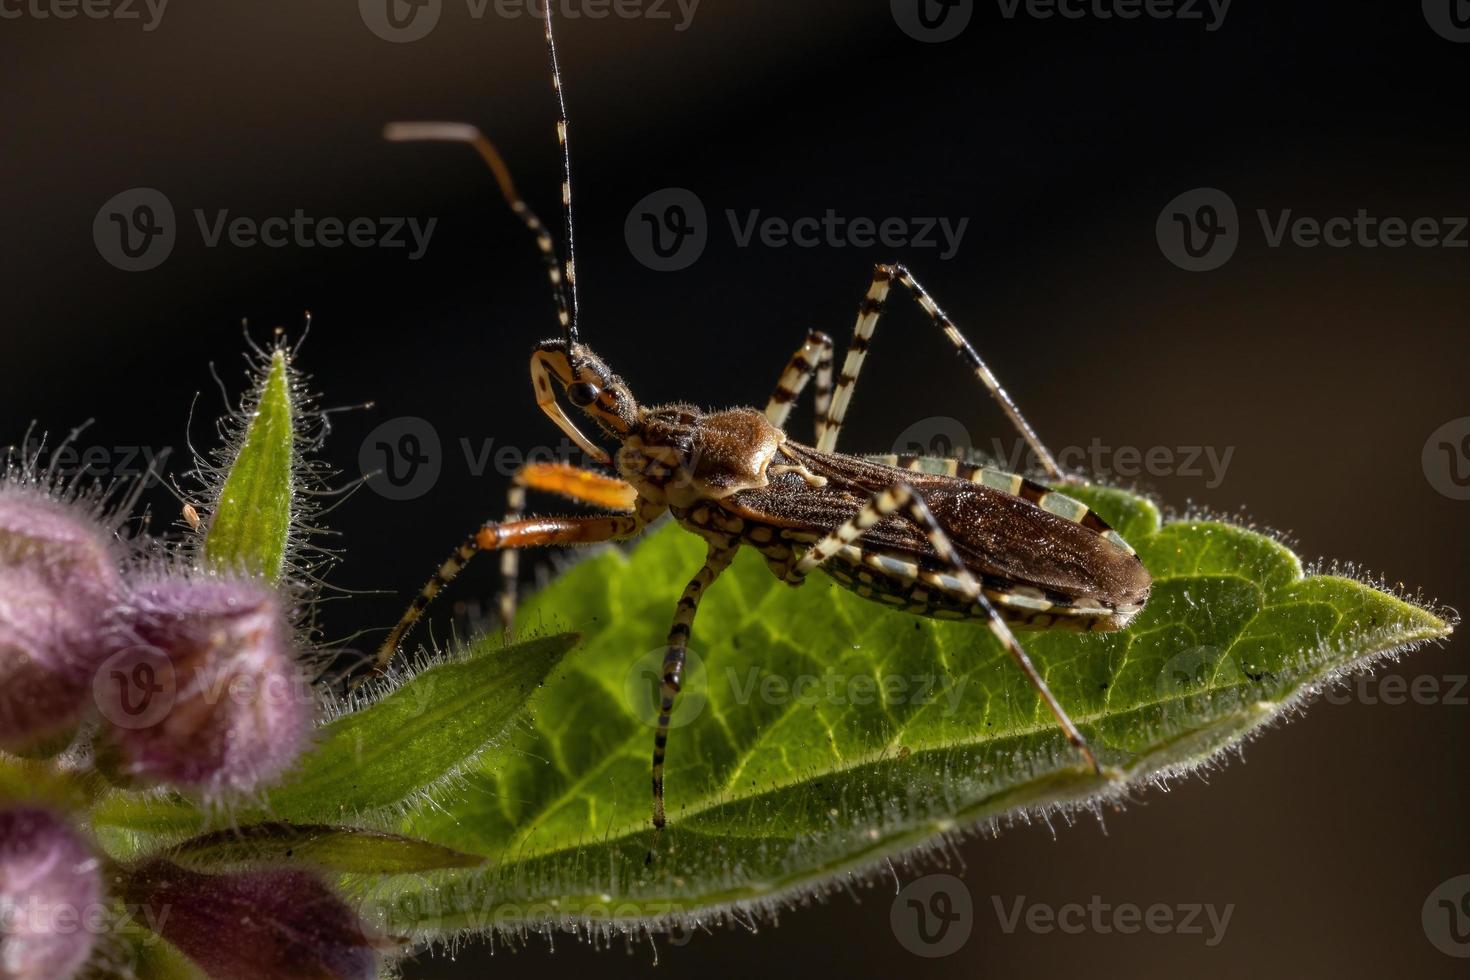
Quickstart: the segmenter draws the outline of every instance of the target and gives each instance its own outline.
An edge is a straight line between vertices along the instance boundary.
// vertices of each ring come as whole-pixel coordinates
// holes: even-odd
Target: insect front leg
[[[865,532],[882,520],[902,510],[917,524],[926,529],[929,543],[935,554],[948,565],[963,597],[981,608],[988,627],[1022,670],[1069,740],[1081,753],[1094,771],[1101,772],[1096,758],[1082,735],[1053,694],[1028,655],[995,607],[984,594],[979,583],[963,561],[921,497],[906,484],[898,483],[878,493],[848,521],[812,546],[795,565],[788,577],[788,582],[799,583],[810,572],[832,558],[845,547],[858,541]],[[926,585],[951,588],[943,583],[926,581]]]
[[[711,540],[704,565],[689,582],[680,598],[667,640],[666,651],[662,666],[660,692],[660,709],[652,759],[652,820],[655,830],[655,839],[666,823],[664,799],[664,762],[672,715],[682,684],[688,642],[700,600],[710,585],[729,565],[739,548],[734,542]]]
[[[533,489],[617,512],[633,512],[637,503],[637,491],[625,481],[563,463],[531,463],[520,467],[513,476],[507,495],[507,509],[503,524],[520,520],[526,505],[526,490]],[[501,553],[501,588],[497,604],[499,618],[507,641],[513,636],[518,598],[519,548],[504,548]]]
[[[816,448],[824,452],[833,452],[871,339],[884,308],[892,283],[896,281],[905,286],[993,396],[1036,457],[1050,479],[1060,482],[1065,479],[1052,454],[1048,451],[1009,395],[970,343],[903,265],[881,265],[875,267],[873,280],[861,304],[851,343],[848,349],[824,427]]]
[[[779,429],[784,427],[794,404],[809,381],[815,376],[815,440],[820,441],[824,431],[833,393],[833,341],[824,333],[813,330],[787,364],[765,408],[766,418]]]
[[[630,515],[583,517],[522,519],[486,524],[471,534],[439,568],[415,598],[408,609],[377,651],[372,672],[381,674],[430,603],[463,569],[478,552],[488,550],[512,550],[529,547],[578,545],[626,540],[638,535],[650,516],[646,509]],[[361,683],[369,675],[365,674],[356,683]]]

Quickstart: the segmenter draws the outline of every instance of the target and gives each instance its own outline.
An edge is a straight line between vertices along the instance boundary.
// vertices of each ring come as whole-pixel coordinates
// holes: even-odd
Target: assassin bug
[[[646,408],[578,335],[567,118],[549,9],[544,34],[557,102],[566,260],[560,259],[551,235],[519,195],[495,146],[473,127],[455,123],[394,123],[384,130],[389,141],[434,140],[469,143],[490,167],[509,206],[534,235],[551,283],[563,335],[535,346],[529,368],[538,406],[602,471],[551,463],[527,465],[513,478],[505,520],[485,524],[467,538],[426,585],[376,654],[377,670],[385,668],[430,601],[481,551],[502,552],[501,620],[508,631],[514,623],[518,549],[630,540],[665,513],[707,542],[707,557],[679,598],[667,639],[652,763],[652,822],[657,831],[665,825],[664,762],[671,716],[681,684],[687,646],[700,599],[743,546],[756,549],[779,579],[796,587],[818,568],[861,596],[919,616],[984,622],[1025,674],[1072,744],[1095,770],[1097,759],[1012,632],[1012,627],[1109,631],[1123,628],[1147,601],[1152,579],[1133,549],[1087,506],[1029,479],[959,460],[909,456],[855,456],[836,452],[838,437],[873,334],[894,283],[910,294],[974,372],[1031,448],[1052,484],[1067,479],[981,357],[903,265],[878,265],[862,304],[840,374],[833,381],[833,341],[814,330],[787,364],[766,407],[707,412],[688,404]],[[613,512],[597,516],[523,518],[527,489],[550,492]],[[816,432],[812,446],[791,440],[783,429],[795,400],[815,378]],[[617,448],[614,455],[585,435],[561,407],[562,394]]]

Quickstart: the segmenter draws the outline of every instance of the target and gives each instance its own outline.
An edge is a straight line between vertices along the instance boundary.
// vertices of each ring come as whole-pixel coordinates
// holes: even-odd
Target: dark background
[[[781,365],[809,326],[845,338],[873,260],[907,261],[974,340],[1052,444],[1235,448],[1224,483],[1182,474],[1142,478],[1169,503],[1245,514],[1293,535],[1304,555],[1351,559],[1452,605],[1465,603],[1468,504],[1437,492],[1420,460],[1431,431],[1470,412],[1464,385],[1470,249],[1268,248],[1253,212],[1416,217],[1470,215],[1469,47],[1438,36],[1416,4],[1236,2],[1217,31],[1199,21],[1006,18],[985,2],[958,40],[932,45],[907,37],[881,0],[703,0],[688,31],[649,18],[563,21],[560,36],[573,123],[584,333],[648,402],[762,403]],[[220,400],[206,365],[216,361],[233,396],[242,386],[240,318],[263,340],[278,323],[295,333],[307,308],[316,322],[301,359],[329,407],[374,400],[375,409],[338,415],[324,457],[351,476],[366,434],[398,416],[426,418],[444,443],[443,473],[429,494],[401,503],[364,489],[330,517],[348,552],[333,583],[387,594],[327,608],[328,639],[388,623],[455,540],[502,507],[504,477],[470,473],[458,440],[531,448],[559,438],[533,405],[525,368],[531,344],[555,329],[536,258],[467,149],[383,144],[378,128],[389,118],[465,118],[494,133],[534,205],[555,213],[553,113],[536,20],[472,17],[454,0],[427,39],[392,45],[371,34],[352,3],[173,3],[151,33],[135,20],[0,19],[0,324],[0,439],[18,439],[32,418],[56,432],[95,416],[82,445],[184,447],[190,400],[202,393],[192,437],[208,446]],[[664,974],[1003,976],[1461,976],[1466,963],[1436,951],[1421,928],[1421,904],[1441,881],[1470,871],[1466,821],[1469,706],[1458,704],[1321,703],[1204,781],[1192,778],[1096,825],[1019,828],[963,848],[963,876],[976,901],[975,933],[959,954],[933,961],[908,954],[888,927],[892,882],[787,914],[755,935],[728,929],[661,952]],[[843,439],[849,448],[885,452],[903,429],[932,415],[957,417],[985,445],[1003,422],[918,313],[897,305],[879,333]],[[242,215],[438,216],[428,255],[411,263],[402,250],[203,247],[192,208]],[[724,209],[784,216],[969,217],[960,254],[945,262],[931,249],[736,247]],[[991,905],[1027,901],[1235,904],[1225,942],[1206,949],[1200,936],[1003,933]],[[597,953],[565,938],[490,957],[480,944],[411,968],[412,976],[645,974],[653,958],[645,941]],[[676,275],[645,269],[624,242],[624,221],[635,201],[669,185],[695,190],[711,211],[710,248]],[[93,216],[112,195],[139,186],[161,189],[179,212],[179,243],[158,269],[128,274],[105,263],[92,239]],[[1161,254],[1154,222],[1168,200],[1200,185],[1224,189],[1241,209],[1242,244],[1220,270],[1185,273]],[[1469,672],[1463,639],[1416,653],[1387,672],[1451,681]],[[467,575],[460,598],[490,595],[493,567]],[[178,504],[154,490],[155,524],[174,519]]]

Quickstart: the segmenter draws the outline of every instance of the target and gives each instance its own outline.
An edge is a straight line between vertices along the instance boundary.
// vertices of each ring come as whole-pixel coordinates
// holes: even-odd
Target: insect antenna
[[[559,321],[572,358],[571,346],[578,343],[578,315],[567,115],[550,11],[548,3],[545,21],[545,35],[553,89],[557,100],[557,133],[562,173],[561,191],[565,261],[559,257],[553,237],[544,224],[519,193],[509,170],[496,146],[474,125],[456,122],[391,122],[384,127],[383,137],[391,142],[438,141],[465,143],[473,147],[489,167],[507,204],[533,235],[551,284]]]

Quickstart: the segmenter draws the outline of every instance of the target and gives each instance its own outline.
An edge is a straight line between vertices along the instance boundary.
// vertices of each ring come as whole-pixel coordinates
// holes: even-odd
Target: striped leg
[[[678,604],[672,626],[668,635],[666,652],[662,667],[660,712],[652,760],[652,820],[655,830],[655,840],[665,824],[664,789],[664,761],[673,710],[680,691],[688,641],[700,599],[709,586],[729,565],[738,550],[738,545],[729,542],[720,544],[711,541],[704,565],[687,585]]]
[[[526,489],[534,489],[617,512],[633,512],[637,499],[635,488],[623,481],[563,463],[526,464],[514,474],[507,496],[507,508],[504,524],[520,520],[526,505]],[[506,547],[502,550],[500,563],[501,589],[498,599],[498,615],[507,640],[512,638],[518,599],[519,549]]]
[[[820,441],[826,426],[826,421],[831,404],[833,385],[833,342],[825,333],[813,330],[808,335],[801,348],[795,353],[782,373],[775,389],[765,409],[766,419],[779,428],[784,427],[794,403],[812,377],[816,377],[815,408],[815,440]]]
[[[576,471],[562,464],[530,464],[517,473],[508,494],[510,507],[515,517],[502,522],[487,524],[468,536],[421,590],[376,653],[373,672],[381,674],[433,599],[450,583],[480,550],[499,550],[511,554],[522,547],[559,546],[625,540],[636,535],[647,521],[640,515],[519,520],[526,486],[543,489],[600,506],[621,506],[620,486],[625,497],[633,489],[620,481],[583,471]],[[510,615],[503,622],[513,623],[515,599],[514,585],[501,595],[501,616]],[[509,566],[512,574],[518,569],[513,561]],[[355,684],[361,684],[368,675],[364,673]]]
[[[787,581],[798,582],[810,572],[859,539],[866,531],[885,518],[905,509],[910,519],[927,530],[929,543],[938,557],[949,565],[962,595],[982,609],[989,628],[1022,670],[1069,740],[1081,753],[1094,770],[1100,772],[1100,767],[1090,747],[1053,694],[1018,640],[982,590],[979,583],[955,550],[951,542],[922,499],[907,484],[899,483],[877,494],[851,519],[812,546],[792,569]]]
[[[822,435],[816,448],[824,452],[833,452],[873,333],[884,308],[892,282],[896,281],[906,287],[994,397],[1052,480],[1061,482],[1064,478],[1054,459],[986,364],[950,319],[902,265],[877,265],[872,283],[863,301]]]

